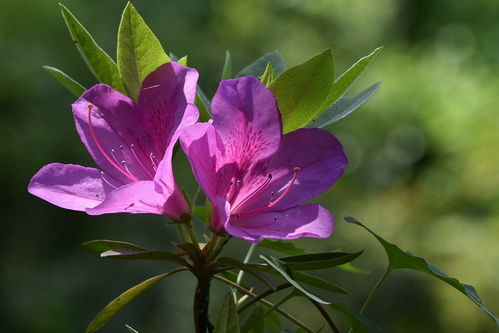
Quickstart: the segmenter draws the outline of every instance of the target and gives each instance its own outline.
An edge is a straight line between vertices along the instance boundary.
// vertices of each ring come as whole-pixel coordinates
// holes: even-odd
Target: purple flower
[[[341,176],[347,163],[347,159],[340,143],[328,132],[318,129],[301,129],[286,135],[282,135],[282,123],[274,95],[254,77],[244,77],[239,79],[222,81],[212,101],[213,120],[207,123],[198,123],[186,129],[181,136],[181,145],[191,164],[194,174],[203,190],[213,205],[211,227],[215,232],[224,230],[233,236],[255,243],[261,238],[293,239],[300,237],[326,238],[333,231],[333,218],[329,211],[316,204],[299,205],[326,190]]]
[[[84,211],[92,215],[121,212],[157,214],[179,219],[180,214],[189,212],[188,206],[174,179],[171,160],[174,146],[182,130],[186,127],[195,123],[198,118],[197,108],[193,105],[198,74],[195,70],[173,63],[168,63],[161,66],[144,80],[139,98],[137,103],[106,85],[99,84],[86,91],[72,106],[77,131],[84,145],[101,170],[78,165],[55,163],[45,166],[34,175],[27,189],[30,193],[62,208]]]

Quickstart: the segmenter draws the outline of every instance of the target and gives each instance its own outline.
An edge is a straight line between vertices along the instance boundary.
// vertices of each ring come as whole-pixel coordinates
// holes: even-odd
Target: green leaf
[[[142,293],[163,279],[185,269],[186,268],[181,268],[173,271],[152,277],[129,289],[123,293],[113,300],[102,309],[94,318],[87,327],[85,333],[92,333],[96,331],[105,324],[108,320],[129,303]]]
[[[345,117],[354,111],[359,108],[371,98],[377,90],[381,84],[380,82],[374,84],[355,96],[345,96],[341,97],[338,101],[328,108],[316,119],[311,122],[308,127],[322,128],[331,124]]]
[[[304,254],[306,251],[303,249],[297,247],[292,243],[279,240],[264,239],[258,243],[258,247],[259,246],[266,248],[288,255],[297,255]]]
[[[260,255],[260,258],[264,260],[267,264],[273,268],[286,280],[298,290],[311,299],[315,300],[317,302],[324,304],[330,304],[330,302],[324,300],[313,294],[308,291],[295,281],[293,277],[293,273],[286,264],[278,259],[271,256]]]
[[[262,306],[257,305],[242,323],[240,330],[241,333],[264,333],[264,312]]]
[[[119,91],[124,92],[117,65],[105,51],[100,47],[97,44],[89,33],[69,10],[64,5],[60,4],[61,12],[70,34],[80,54],[87,65],[98,81],[109,85]]]
[[[145,250],[123,249],[113,249],[101,253],[101,257],[106,258],[114,259],[131,260],[157,260],[166,261],[181,265],[181,266],[190,267],[186,260],[177,256],[172,253],[160,251]]]
[[[347,253],[337,252],[321,253],[300,255],[288,257],[280,258],[281,261],[287,264],[288,267],[293,270],[311,270],[328,268],[337,266],[351,261],[355,259],[363,253],[363,251],[353,253]]]
[[[227,49],[223,68],[221,76],[221,80],[225,80],[233,78],[232,77],[232,59],[231,54]]]
[[[334,62],[331,49],[327,50],[305,62],[302,64],[290,68],[277,77],[268,88],[275,94],[282,117],[283,125],[283,132],[287,133],[306,126],[312,119],[316,118],[322,110],[321,106],[331,90],[334,73]]]
[[[200,112],[199,122],[205,122],[211,119],[211,107],[210,102],[204,93],[198,85],[196,89],[196,92],[195,103],[198,108]]]
[[[152,72],[162,65],[170,61],[170,59],[164,50],[159,41],[130,2],[129,1],[124,10],[121,19],[118,32],[118,36],[117,59],[119,71],[128,95],[135,100],[138,98],[142,81]]]
[[[60,70],[56,68],[48,66],[43,66],[44,69],[48,72],[60,83],[66,88],[74,95],[77,97],[80,97],[82,93],[86,90],[86,88],[76,81]]]
[[[204,206],[194,206],[192,209],[192,216],[204,223],[206,223],[208,222],[209,214],[208,207]]]
[[[351,263],[347,263],[345,264],[344,264],[337,266],[337,268],[347,272],[355,273],[360,274],[369,274],[370,272],[366,270],[364,270],[352,265]]]
[[[329,107],[344,95],[347,91],[354,83],[357,79],[374,59],[378,53],[382,51],[382,47],[378,47],[370,54],[360,59],[353,65],[335,81],[329,93],[322,106],[322,111]]]
[[[336,311],[342,313],[345,318],[347,323],[356,331],[354,332],[363,333],[382,333],[385,331],[379,326],[371,321],[366,317],[357,313],[353,312],[349,309],[347,305],[340,303],[333,304],[328,305]]]
[[[237,77],[252,75],[252,76],[259,77],[263,74],[268,63],[270,63],[275,70],[275,74],[278,75],[282,73],[282,72],[286,70],[286,66],[283,58],[279,51],[274,51],[265,54],[261,57],[243,69],[238,73]]]
[[[188,57],[187,55],[183,57],[178,60],[177,63],[181,64],[179,65],[187,66],[188,61]]]
[[[139,332],[127,324],[125,324],[125,326],[128,330],[129,332],[134,333],[139,333]]]
[[[277,313],[273,311],[269,312],[270,308],[269,306],[263,304],[259,305],[261,306],[265,313],[264,318],[265,327],[269,329],[270,332],[281,332],[281,324],[280,319]]]
[[[238,315],[233,295],[230,293],[228,293],[225,298],[218,315],[217,321],[215,327],[215,333],[239,333],[239,322]]]
[[[110,250],[125,250],[130,249],[128,250],[146,251],[146,249],[130,243],[126,242],[110,240],[93,240],[82,243],[82,246],[93,251],[100,253]]]
[[[385,240],[353,217],[347,217],[344,219],[348,222],[361,226],[374,236],[381,244],[387,253],[389,261],[388,272],[397,269],[410,269],[423,272],[433,276],[443,281],[458,290],[470,299],[483,310],[486,314],[492,318],[498,328],[499,326],[499,318],[494,314],[492,310],[485,306],[482,302],[475,289],[471,285],[463,284],[458,280],[448,276],[437,268],[429,263],[423,258],[415,256],[408,252],[402,250],[396,245]]]
[[[265,70],[262,76],[259,77],[260,81],[267,87],[272,83],[275,77],[275,71],[272,66],[270,62],[267,65]]]
[[[232,258],[226,257],[222,257],[217,260],[215,264],[216,266],[236,268],[254,276],[254,277],[258,279],[272,289],[276,290],[276,287],[272,280],[269,279],[265,276],[257,271],[253,270],[250,266]]]

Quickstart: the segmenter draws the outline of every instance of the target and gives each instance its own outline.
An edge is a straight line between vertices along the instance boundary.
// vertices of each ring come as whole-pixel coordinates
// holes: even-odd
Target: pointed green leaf
[[[379,47],[370,54],[360,59],[353,65],[335,81],[328,95],[323,104],[321,109],[324,110],[329,107],[344,95],[347,91],[354,83],[357,79],[374,59],[378,53],[382,51],[382,47]]]
[[[340,303],[333,304],[328,305],[336,311],[342,313],[345,318],[347,323],[353,328],[355,332],[362,333],[382,333],[385,331],[379,326],[371,321],[366,317],[350,310],[347,305]]]
[[[288,255],[297,255],[304,254],[306,251],[303,249],[297,247],[292,243],[279,240],[264,239],[258,243],[258,247],[259,246],[266,248]]]
[[[188,57],[187,55],[181,58],[177,61],[178,63],[184,66],[187,66],[188,61]]]
[[[381,84],[380,82],[374,84],[355,96],[345,96],[341,97],[338,101],[328,108],[316,119],[311,122],[308,127],[318,128],[322,128],[331,124],[345,117],[351,113],[359,108],[371,98],[377,90]]]
[[[275,77],[275,71],[270,62],[269,62],[266,67],[264,72],[262,76],[259,77],[260,81],[267,87],[271,84]]]
[[[239,333],[239,322],[238,315],[233,295],[230,293],[228,293],[225,298],[218,315],[217,321],[215,327],[215,333]]]
[[[278,259],[271,256],[260,255],[260,258],[264,260],[267,264],[273,268],[286,280],[306,296],[322,304],[330,304],[330,302],[326,301],[311,293],[304,288],[297,282],[293,279],[293,273],[286,264]]]
[[[232,77],[232,60],[231,53],[227,50],[222,72],[221,76],[221,80],[225,80],[233,78]]]
[[[437,268],[429,263],[423,258],[415,256],[408,252],[402,250],[396,245],[385,240],[353,217],[347,217],[344,219],[348,222],[361,226],[374,236],[381,244],[387,253],[389,261],[388,271],[399,269],[410,269],[423,272],[433,276],[445,282],[461,292],[474,302],[477,305],[489,316],[494,320],[495,324],[499,327],[499,318],[494,314],[492,310],[485,306],[482,302],[475,289],[471,285],[463,284],[456,279],[448,276]]]
[[[48,66],[43,66],[44,69],[48,72],[60,83],[74,95],[77,97],[80,97],[82,93],[86,90],[86,88],[76,81],[60,70],[56,68]]]
[[[125,324],[125,326],[129,331],[131,333],[139,333],[139,332],[127,324]]]
[[[119,27],[118,35],[117,59],[119,71],[128,95],[134,99],[137,100],[142,82],[148,75],[162,65],[170,61],[170,59],[164,50],[159,41],[150,29],[146,24],[133,5],[129,2],[124,9]]]
[[[110,240],[93,240],[82,243],[82,246],[93,251],[100,253],[110,250],[128,250],[126,249],[141,251],[146,251],[146,249],[130,243],[126,242]]]
[[[264,333],[264,312],[262,306],[257,305],[243,322],[241,325],[240,332],[243,333]]]
[[[196,92],[195,103],[198,108],[200,113],[199,120],[201,122],[205,122],[211,119],[211,107],[210,103],[208,99],[204,93],[198,85]]]
[[[237,77],[247,76],[249,75],[257,77],[262,76],[268,63],[270,63],[275,70],[277,76],[287,69],[283,58],[279,51],[274,51],[267,53],[243,69],[238,73]]]
[[[345,253],[337,252],[321,253],[300,255],[288,257],[280,258],[281,261],[287,264],[288,267],[293,270],[311,270],[328,268],[337,266],[351,261],[355,259],[363,253],[363,251],[353,253]]]
[[[129,303],[142,293],[151,287],[158,282],[165,278],[183,270],[186,268],[179,268],[179,269],[166,273],[152,277],[129,289],[113,300],[102,309],[94,318],[87,327],[85,333],[92,333],[96,331],[105,324],[108,320]]]
[[[87,65],[99,82],[107,84],[119,91],[124,92],[117,65],[105,51],[100,47],[97,44],[89,33],[66,7],[60,4],[61,12],[70,34],[79,52]]]
[[[131,260],[157,260],[166,261],[181,265],[181,266],[190,267],[186,260],[177,256],[172,253],[160,251],[143,250],[127,249],[113,249],[101,253],[101,257],[106,258],[114,259]]]
[[[280,75],[270,84],[269,88],[275,94],[282,117],[283,125],[283,132],[287,133],[306,126],[313,119],[322,111],[321,106],[331,90],[334,72],[334,63],[331,48],[327,50],[300,65],[292,67],[287,70]]]
[[[276,287],[272,280],[269,279],[264,275],[252,269],[250,266],[232,258],[226,257],[222,257],[217,260],[215,264],[216,266],[236,268],[250,274],[261,281],[269,287],[275,290]]]

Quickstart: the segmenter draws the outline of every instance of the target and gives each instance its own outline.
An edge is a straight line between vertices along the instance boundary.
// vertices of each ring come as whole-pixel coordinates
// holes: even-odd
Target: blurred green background
[[[377,81],[384,81],[380,91],[360,111],[328,128],[342,141],[351,160],[345,177],[317,200],[332,210],[336,218],[335,234],[328,240],[300,240],[295,243],[312,251],[367,249],[356,265],[372,273],[366,276],[331,270],[323,275],[351,290],[350,304],[357,310],[387,263],[378,243],[361,229],[342,221],[343,216],[354,215],[392,242],[428,259],[444,272],[476,287],[484,302],[499,313],[499,112],[499,3],[495,0],[456,1],[450,0],[322,0],[310,1],[286,0],[134,1],[135,5],[167,50],[180,56],[188,54],[190,65],[201,71],[200,83],[210,96],[216,88],[226,48],[232,52],[235,72],[267,51],[280,50],[289,65],[297,64],[332,45],[339,74],[380,44],[386,47],[350,93],[355,93]],[[40,67],[47,64],[62,69],[88,87],[96,82],[73,47],[55,0],[3,0],[0,13],[0,73],[2,208],[0,295],[0,332],[81,332],[93,316],[110,300],[124,290],[150,276],[170,269],[157,263],[104,261],[79,246],[85,240],[104,238],[125,240],[151,248],[170,249],[176,233],[158,216],[114,215],[96,217],[57,208],[26,193],[29,178],[45,163],[58,162],[93,165],[74,130],[70,106],[74,98]],[[367,314],[390,332],[495,332],[492,321],[454,288],[415,272],[395,272],[387,281]],[[125,332],[125,322],[142,332],[191,332],[193,327],[190,311],[194,282],[188,274],[180,273],[140,297],[104,327],[101,332]],[[79,18],[108,53],[115,54],[116,32],[124,1],[68,0],[63,3]],[[319,328],[320,318],[305,301],[295,300],[286,307]],[[179,153],[177,177],[180,184],[192,192],[193,179]],[[234,239],[227,252],[242,259],[246,243]],[[226,289],[215,282],[213,308],[217,308]]]

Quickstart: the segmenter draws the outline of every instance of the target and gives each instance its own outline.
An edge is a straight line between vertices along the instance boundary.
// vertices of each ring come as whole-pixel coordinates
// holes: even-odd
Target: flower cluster
[[[99,168],[69,164],[53,163],[45,166],[35,174],[28,187],[30,193],[62,208],[84,211],[92,215],[111,213],[146,213],[162,215],[178,221],[183,214],[191,214],[190,207],[174,178],[172,163],[175,144],[179,140],[199,185],[211,203],[210,228],[217,233],[226,233],[253,243],[263,238],[292,239],[300,237],[326,238],[333,232],[333,215],[319,204],[301,204],[326,190],[343,174],[347,160],[341,144],[329,132],[316,128],[302,129],[283,135],[281,115],[274,94],[254,76],[222,81],[212,101],[212,119],[205,123],[197,122],[199,114],[194,102],[198,77],[197,71],[174,62],[169,62],[159,67],[143,81],[137,102],[104,84],[98,84],[86,91],[72,106],[76,129],[83,143]]]

